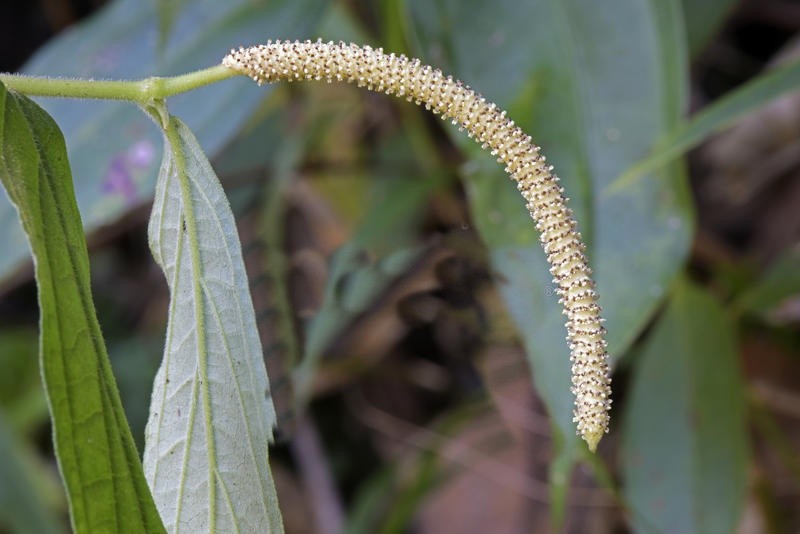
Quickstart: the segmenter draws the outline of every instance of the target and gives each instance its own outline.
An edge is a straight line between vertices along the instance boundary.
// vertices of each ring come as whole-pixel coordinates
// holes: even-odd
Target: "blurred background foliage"
[[[259,88],[243,79],[231,80],[170,100],[170,109],[189,124],[211,157],[236,210],[280,426],[272,462],[287,532],[797,532],[800,528],[800,147],[800,66],[800,9],[789,0],[616,0],[611,4],[588,1],[322,0],[39,0],[8,0],[0,18],[0,70],[55,76],[126,78],[175,74],[215,64],[233,46],[287,38],[342,39],[417,56],[465,81],[504,108],[540,145],[564,181],[595,267],[615,365],[613,426],[594,458],[574,436],[565,329],[535,232],[516,190],[496,163],[455,129],[413,105],[343,85],[297,84]],[[99,314],[128,416],[140,450],[153,376],[160,361],[168,297],[164,281],[147,250],[145,226],[161,151],[159,133],[134,106],[114,103],[41,100],[65,132],[79,202],[92,249],[93,286]],[[35,291],[25,242],[8,201],[0,201],[0,532],[60,532],[66,529],[65,503],[52,454],[46,404],[38,377]]]

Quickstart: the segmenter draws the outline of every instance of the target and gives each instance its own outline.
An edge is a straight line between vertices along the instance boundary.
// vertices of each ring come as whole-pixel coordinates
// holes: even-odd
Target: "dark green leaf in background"
[[[19,434],[27,434],[46,421],[48,417],[46,398],[41,384],[38,355],[38,332],[32,328],[4,328],[0,333],[0,395],[0,409],[5,412],[8,424]]]
[[[78,532],[156,532],[164,530],[145,481],[140,461],[125,418],[95,312],[90,288],[88,258],[81,220],[75,201],[71,175],[62,134],[50,116],[29,99],[7,91],[0,84],[0,178],[8,195],[17,209],[33,253],[39,294],[41,367],[54,427],[54,441],[70,504],[73,525]]]
[[[10,527],[15,534],[48,534],[62,532],[58,525],[58,520],[49,508],[43,497],[47,493],[37,478],[33,462],[33,455],[20,444],[1,410],[0,411],[0,470],[0,530]]]
[[[787,318],[782,318],[781,308],[785,303],[791,312],[793,302],[797,299],[800,292],[800,248],[795,247],[785,251],[781,256],[777,257],[756,282],[742,292],[734,302],[734,306],[740,311],[762,317],[771,322],[779,323],[786,320],[793,321],[794,313],[789,313]]]
[[[159,38],[158,46],[159,52],[163,51],[169,38],[171,31],[176,19],[186,0],[155,0],[157,9],[158,20]]]
[[[740,0],[682,0],[682,5],[686,30],[686,37],[690,54],[694,58],[706,45],[729,16]]]
[[[161,360],[164,340],[161,335],[137,332],[135,337],[113,340],[108,338],[108,348],[112,366],[117,382],[124,409],[138,450],[144,451],[144,432],[149,413],[153,380]]]
[[[509,111],[509,115],[540,144],[561,177],[588,246],[608,327],[611,356],[620,355],[643,327],[683,263],[693,224],[683,174],[679,167],[668,169],[660,180],[647,179],[614,195],[600,194],[626,167],[646,154],[657,138],[676,124],[685,107],[686,77],[682,23],[676,1],[623,0],[612,9],[601,3],[580,0],[533,2],[502,1],[494,2],[410,1],[417,34],[410,37],[426,60],[459,77]],[[563,319],[533,224],[515,187],[489,159],[478,155],[464,168],[473,216],[490,253],[508,307],[523,333],[538,390],[544,397],[560,431],[567,436],[573,435],[568,353]],[[475,154],[474,144],[463,141],[463,147]]]
[[[733,324],[719,303],[701,289],[686,282],[680,282],[674,292],[668,307],[638,356],[631,389],[626,405],[622,460],[625,478],[625,493],[633,525],[641,532],[734,533],[744,502],[747,472],[747,446],[744,389],[739,365]]]
[[[26,74],[103,79],[134,79],[155,75],[175,75],[215,65],[231,47],[260,43],[268,39],[306,37],[322,15],[324,0],[227,1],[205,0],[187,3],[175,18],[165,50],[159,55],[157,48],[158,23],[156,1],[117,0],[79,26],[50,41],[24,68]],[[161,151],[161,135],[135,106],[118,102],[96,102],[46,99],[42,104],[60,125],[65,135],[76,184],[76,194],[86,229],[90,231],[115,221],[130,210],[152,199]],[[233,137],[267,93],[248,80],[241,78],[228,80],[170,99],[170,108],[195,131],[204,149],[213,156]],[[0,259],[0,281],[27,258],[24,237],[13,222],[14,215],[8,203],[0,202],[0,248],[5,252]]]
[[[647,174],[667,164],[701,143],[713,134],[730,126],[738,119],[784,94],[794,90],[800,85],[800,61],[794,60],[782,66],[773,68],[725,95],[693,116],[690,120],[674,124],[657,143],[646,157],[632,165],[606,188],[605,195],[636,186],[637,182],[646,179]]]

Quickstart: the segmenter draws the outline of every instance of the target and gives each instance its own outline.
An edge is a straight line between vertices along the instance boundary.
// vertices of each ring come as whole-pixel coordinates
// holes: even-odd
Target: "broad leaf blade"
[[[698,533],[734,532],[744,501],[747,473],[747,444],[744,391],[737,358],[736,342],[732,324],[719,303],[701,290],[686,283],[680,283],[666,312],[647,341],[639,357],[625,416],[622,459],[625,476],[626,501],[632,509],[632,521],[639,531]]]
[[[275,418],[234,218],[220,183],[193,134],[179,120],[172,118],[166,134],[167,149],[162,163],[149,230],[150,243],[155,259],[165,271],[171,295],[164,359],[156,377],[147,429],[144,461],[146,474],[167,529],[172,532],[282,532],[281,519],[267,457]]]
[[[0,177],[12,202],[16,206],[34,256],[41,314],[41,368],[53,422],[55,448],[68,494],[73,525],[77,532],[97,532],[102,531],[157,532],[163,529],[144,478],[139,458],[126,421],[95,312],[90,288],[88,256],[79,212],[76,205],[63,137],[55,122],[40,108],[27,98],[8,92],[0,84]]]

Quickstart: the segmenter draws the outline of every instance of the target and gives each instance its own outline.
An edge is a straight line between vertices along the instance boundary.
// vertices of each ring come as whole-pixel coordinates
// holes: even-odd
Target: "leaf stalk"
[[[41,77],[4,73],[0,74],[0,81],[9,89],[31,96],[91,99],[120,100],[129,101],[145,106],[151,103],[235,76],[237,72],[223,65],[218,65],[174,77],[151,77],[140,80],[125,81],[91,80]]]

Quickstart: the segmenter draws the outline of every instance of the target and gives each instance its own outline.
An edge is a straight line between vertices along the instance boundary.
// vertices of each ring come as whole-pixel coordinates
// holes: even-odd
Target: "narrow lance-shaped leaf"
[[[747,473],[747,444],[744,391],[737,358],[736,342],[732,323],[720,305],[710,295],[684,281],[675,290],[670,304],[646,343],[637,361],[625,419],[622,462],[625,475],[625,492],[635,530],[643,532],[734,533],[744,501]]]
[[[714,36],[739,3],[737,0],[705,0],[701,2],[690,0],[681,0],[682,8],[688,47],[692,57],[697,56]]]
[[[149,228],[150,245],[155,258],[165,272],[171,295],[164,359],[155,379],[149,422],[146,429],[145,472],[168,531],[173,532],[281,532],[282,524],[267,455],[275,418],[234,218],[220,183],[193,134],[178,119],[170,118],[165,130],[166,149],[159,176]]]
[[[676,125],[654,146],[651,154],[633,165],[607,186],[604,192],[607,195],[632,187],[649,173],[667,164],[698,145],[711,135],[724,129],[749,112],[759,108],[768,102],[800,87],[800,60],[796,60],[788,64],[765,73],[727,94],[695,115],[690,120]]]
[[[40,352],[42,373],[53,423],[54,442],[60,468],[66,487],[73,527],[78,532],[159,532],[163,529],[144,478],[140,462],[122,407],[95,312],[90,288],[88,255],[80,217],[76,204],[63,136],[54,121],[31,100],[6,90],[0,83],[0,178],[12,202],[16,207],[33,253],[41,314]]]
[[[794,300],[800,291],[800,248],[793,247],[780,254],[768,267],[761,276],[745,289],[734,301],[733,307],[741,312],[760,316],[770,322],[779,324],[791,320]]]

